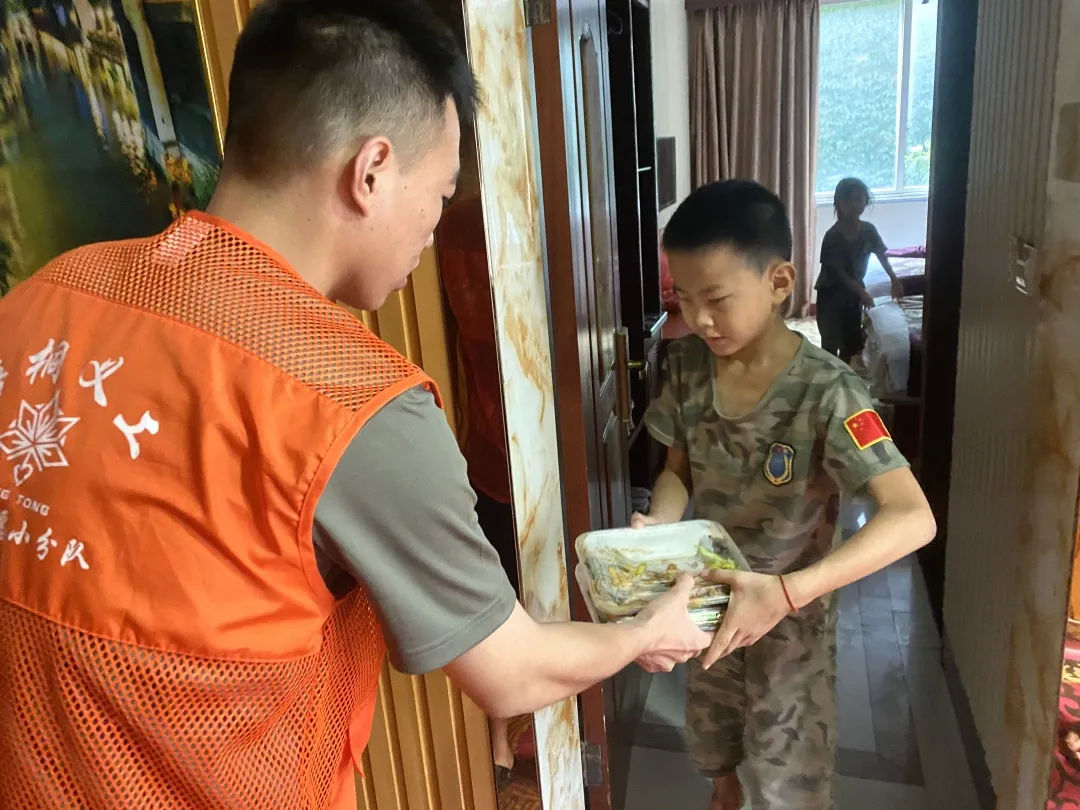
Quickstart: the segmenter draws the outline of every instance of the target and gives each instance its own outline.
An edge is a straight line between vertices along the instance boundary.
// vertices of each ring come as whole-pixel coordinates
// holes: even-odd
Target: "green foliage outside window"
[[[859,176],[875,191],[897,191],[897,159],[899,120],[900,70],[903,41],[904,0],[861,0],[849,3],[824,4],[821,9],[817,191],[830,193],[842,177]],[[905,189],[928,185],[936,44],[937,0],[928,4],[916,3],[913,10],[908,119],[904,151]]]

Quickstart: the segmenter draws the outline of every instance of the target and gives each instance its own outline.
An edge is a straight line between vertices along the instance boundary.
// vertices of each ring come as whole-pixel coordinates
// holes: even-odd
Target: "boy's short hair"
[[[387,136],[407,159],[422,154],[442,129],[447,101],[452,98],[463,126],[471,121],[477,101],[476,80],[460,44],[448,25],[426,4],[417,0],[265,0],[256,7],[238,39],[229,85],[229,111],[225,147],[226,163],[251,180],[285,177],[337,151],[377,135]]]
[[[691,251],[725,247],[745,255],[761,273],[777,260],[791,261],[793,240],[791,228],[783,203],[776,195],[758,183],[741,180],[728,180],[705,185],[696,190],[680,205],[664,231],[663,246],[666,251]]]

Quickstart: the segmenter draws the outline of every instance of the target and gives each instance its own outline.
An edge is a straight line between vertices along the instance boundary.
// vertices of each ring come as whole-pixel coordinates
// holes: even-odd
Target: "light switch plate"
[[[1012,263],[1012,274],[1013,282],[1018,291],[1027,296],[1035,296],[1037,288],[1037,258],[1038,252],[1035,244],[1017,236],[1014,240]]]

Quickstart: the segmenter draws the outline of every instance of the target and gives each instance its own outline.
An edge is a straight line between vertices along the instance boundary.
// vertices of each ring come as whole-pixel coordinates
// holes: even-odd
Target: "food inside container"
[[[692,521],[637,530],[623,529],[587,533],[576,540],[576,549],[580,561],[576,575],[594,621],[621,621],[632,617],[671,586],[678,574],[685,572],[696,577],[689,605],[691,615],[701,629],[712,631],[719,625],[729,599],[729,589],[707,579],[707,572],[718,569],[749,570],[748,565],[729,535],[719,524],[708,521]]]

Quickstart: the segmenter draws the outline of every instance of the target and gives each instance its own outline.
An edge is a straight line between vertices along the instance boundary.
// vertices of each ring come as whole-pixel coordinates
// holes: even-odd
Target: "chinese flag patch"
[[[848,418],[844,423],[845,428],[859,450],[865,450],[881,442],[893,440],[878,413],[872,409],[866,409],[855,414]]]

